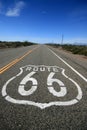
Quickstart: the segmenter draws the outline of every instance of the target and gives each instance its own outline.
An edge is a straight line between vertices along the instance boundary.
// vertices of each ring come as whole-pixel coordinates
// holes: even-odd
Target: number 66
[[[23,79],[20,83],[18,90],[19,94],[23,96],[28,96],[32,94],[36,91],[38,83],[38,82],[35,78],[31,77],[37,72],[32,72],[30,73],[23,78]],[[67,92],[66,87],[65,87],[63,82],[58,79],[54,79],[53,77],[55,74],[56,73],[52,72],[48,75],[47,82],[49,92],[55,96],[60,97],[61,97],[65,96]],[[25,90],[25,86],[27,82],[30,82],[31,80],[32,84],[31,89],[27,90],[29,91]],[[53,83],[57,83],[60,87],[60,91],[58,92],[54,89],[53,84]]]

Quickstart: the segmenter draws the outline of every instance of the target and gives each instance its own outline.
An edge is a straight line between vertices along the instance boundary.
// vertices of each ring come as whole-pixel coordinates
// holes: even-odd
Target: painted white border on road
[[[87,79],[81,74],[70,65],[64,60],[54,52],[52,50],[48,48],[53,54],[65,64],[78,75],[85,81],[87,82]]]
[[[54,105],[55,106],[68,106],[73,105],[79,102],[82,98],[82,91],[79,85],[72,79],[65,74],[65,69],[58,67],[59,66],[54,66],[61,69],[59,70],[62,70],[62,72],[61,72],[64,77],[72,82],[76,87],[78,93],[76,97],[74,99],[66,101],[54,101],[47,103],[43,103],[31,101],[26,100],[14,99],[14,98],[9,96],[7,91],[7,87],[9,83],[18,77],[21,76],[22,72],[23,74],[23,69],[24,67],[21,67],[20,70],[19,74],[18,74],[7,81],[4,85],[2,89],[2,95],[7,101],[15,104],[28,105],[32,105],[38,107],[42,109],[44,109],[48,107],[50,107]],[[38,65],[37,66],[42,67],[40,66],[48,67],[48,68],[53,66]],[[36,65],[29,65],[25,66],[25,67],[30,66],[34,66]],[[53,79],[52,83],[54,81]],[[52,93],[54,93],[53,91]]]

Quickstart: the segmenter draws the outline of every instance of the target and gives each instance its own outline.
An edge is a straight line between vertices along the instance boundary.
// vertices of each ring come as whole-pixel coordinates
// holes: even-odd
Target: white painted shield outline
[[[65,69],[61,68],[57,66],[52,66],[38,65],[27,65],[25,66],[20,68],[20,70],[19,74],[18,74],[7,81],[4,85],[2,89],[2,96],[5,97],[6,100],[10,102],[15,104],[26,105],[32,105],[38,107],[42,109],[44,109],[51,106],[66,106],[73,105],[79,102],[80,99],[81,101],[82,97],[82,91],[79,85],[72,79],[68,77],[65,73]],[[75,83],[73,84],[77,87],[78,93],[78,94],[75,99],[73,99],[69,101],[57,101],[46,103],[40,103],[32,101],[22,100],[18,100],[13,98],[8,95],[6,91],[7,87],[8,84],[13,80],[19,76],[23,73],[23,68],[25,68],[26,67],[55,67],[62,70],[62,75],[73,83]]]

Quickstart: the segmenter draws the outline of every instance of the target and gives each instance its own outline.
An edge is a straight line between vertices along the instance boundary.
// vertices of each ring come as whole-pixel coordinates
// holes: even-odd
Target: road
[[[25,47],[14,49],[1,49],[0,52],[0,108],[0,130],[87,130],[87,59],[78,58],[78,57],[66,52],[48,46],[42,45],[34,45],[36,46]]]

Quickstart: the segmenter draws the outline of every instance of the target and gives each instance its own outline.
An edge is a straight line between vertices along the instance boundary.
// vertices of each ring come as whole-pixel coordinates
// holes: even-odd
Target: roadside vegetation
[[[65,50],[72,52],[74,54],[78,54],[87,56],[87,45],[79,45],[65,44],[62,45],[58,44],[46,44],[52,46],[56,48],[60,47]]]
[[[74,54],[78,54],[87,56],[87,46],[83,45],[85,46],[81,45],[69,45],[65,44],[67,45],[62,45],[62,48],[68,51],[70,51]]]
[[[22,42],[18,41],[14,42],[1,41],[0,42],[0,48],[15,48],[25,46],[36,45],[37,43],[30,42],[26,41]]]

